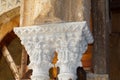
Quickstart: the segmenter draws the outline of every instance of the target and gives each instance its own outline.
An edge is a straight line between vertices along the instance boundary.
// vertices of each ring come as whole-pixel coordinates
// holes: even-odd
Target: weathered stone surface
[[[106,74],[110,71],[108,71],[108,66],[109,60],[108,56],[110,52],[109,53],[110,48],[109,50],[109,45],[110,29],[111,25],[110,27],[109,11],[108,13],[109,7],[108,5],[109,1],[107,0],[92,0],[92,6],[93,16],[92,14],[93,18],[93,28],[94,28],[93,30],[95,42],[94,41],[93,58],[93,65],[94,73],[99,74]]]
[[[10,21],[11,20],[15,17],[20,15],[20,7],[16,7],[18,8],[15,8],[1,15],[0,16],[0,25],[2,24],[6,24],[5,23]]]
[[[6,12],[8,12],[8,11],[13,9],[19,6],[20,6],[20,0],[0,0],[0,15]]]
[[[92,0],[73,0],[75,1],[71,0],[34,0],[36,1],[32,0],[26,0],[22,1],[21,16],[21,24],[23,24],[27,26],[28,25],[36,24],[40,24],[48,22],[61,22],[66,21],[64,22],[73,21],[82,21],[87,20],[89,23],[90,17],[91,1]]]
[[[36,26],[28,27],[23,27],[15,28],[15,33],[20,37],[21,41],[21,42],[25,47],[30,58],[30,63],[29,67],[34,70],[31,78],[34,80],[34,79],[45,80],[49,80],[48,71],[52,66],[51,62],[52,60],[54,51],[58,52],[58,61],[56,65],[60,68],[60,72],[58,76],[59,79],[62,80],[70,80],[68,79],[76,80],[76,71],[77,67],[82,66],[80,59],[82,58],[82,54],[87,50],[87,46],[88,44],[93,42],[93,38],[87,25],[85,21],[83,22],[74,22],[64,23],[48,24]]]

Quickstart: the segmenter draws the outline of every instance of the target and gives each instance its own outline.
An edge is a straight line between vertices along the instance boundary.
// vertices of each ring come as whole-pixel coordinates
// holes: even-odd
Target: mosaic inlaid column
[[[24,27],[15,28],[14,30],[15,32],[21,40],[21,43],[24,45],[27,52],[30,58],[30,61],[29,68],[33,69],[33,72],[31,78],[33,80],[49,80],[49,70],[53,65],[51,64],[53,56],[54,56],[54,52],[55,50],[58,54],[58,61],[56,65],[57,66],[60,68],[60,72],[58,76],[59,80],[70,80],[68,79],[76,80],[76,70],[78,66],[82,66],[81,62],[80,61],[81,58],[83,53],[86,51],[88,44],[93,42],[93,38],[87,25],[85,21],[81,22],[73,22],[57,23],[41,25],[36,26]]]

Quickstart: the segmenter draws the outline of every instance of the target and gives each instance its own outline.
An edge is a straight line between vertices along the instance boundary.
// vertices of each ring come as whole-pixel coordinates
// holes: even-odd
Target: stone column
[[[21,40],[21,44],[23,44],[24,45],[26,50],[28,54],[30,59],[30,63],[28,67],[28,68],[33,70],[33,72],[31,78],[33,80],[49,80],[49,70],[52,66],[51,62],[52,60],[52,56],[54,52],[54,49],[52,45],[53,43],[53,41],[50,41],[49,37],[48,39],[49,35],[48,36],[45,34],[40,33],[42,34],[38,33],[41,32],[42,29],[38,27],[34,26],[32,27],[29,28],[25,27],[27,28],[22,27],[24,28],[21,27],[17,29],[16,27],[15,31],[18,36],[19,36]]]
[[[76,75],[76,71],[77,67],[81,66],[82,68],[82,64],[80,60],[81,60],[83,52],[84,54],[87,49],[87,45],[88,43],[92,43],[93,41],[91,34],[89,31],[88,26],[87,27],[86,23],[83,22],[83,23],[76,25],[78,24],[71,25],[71,27],[72,29],[70,30],[74,29],[72,30],[76,32],[66,32],[65,34],[66,38],[65,41],[61,41],[60,46],[61,47],[58,47],[56,51],[58,52],[58,62],[57,64],[60,68],[60,72],[58,76],[59,80],[68,80],[73,79],[71,80],[76,80],[77,76]],[[80,31],[79,29],[78,25],[79,26],[81,27]],[[79,30],[76,30],[77,29]]]
[[[31,78],[33,80],[49,80],[49,76],[48,72],[50,68],[52,65],[51,64],[54,52],[55,50],[58,54],[58,61],[56,67],[57,65],[60,69],[60,72],[58,76],[59,80],[70,80],[68,79],[76,80],[76,71],[77,67],[82,66],[80,60],[82,56],[82,54],[86,51],[87,47],[88,44],[93,42],[93,38],[87,25],[85,21],[81,22],[74,22],[62,23],[50,24],[35,26],[29,27],[25,27],[15,28],[14,30],[15,32],[21,40],[21,43],[24,45],[27,52],[30,57],[30,61],[29,68],[33,69],[33,72]]]
[[[94,40],[95,40],[94,44],[93,48],[94,46],[93,53],[93,64],[94,76],[90,76],[94,78],[94,79],[91,80],[109,80],[109,66],[108,68],[109,64],[109,52],[110,54],[109,49],[110,51],[109,47],[110,43],[109,45],[110,34],[110,30],[111,24],[110,26],[109,10],[109,0],[92,0],[92,8],[93,24]]]

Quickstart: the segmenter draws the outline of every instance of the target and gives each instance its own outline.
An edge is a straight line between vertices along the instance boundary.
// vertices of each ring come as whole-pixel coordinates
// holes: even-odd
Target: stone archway
[[[4,13],[5,14],[0,15],[0,43],[1,51],[0,49],[1,54],[3,53],[2,49],[4,44],[5,46],[6,44],[6,46],[10,52],[10,55],[15,56],[16,54],[17,53],[15,52],[20,53],[16,51],[17,50],[18,50],[18,48],[16,48],[16,50],[15,50],[11,48],[14,47],[15,47],[15,42],[17,45],[18,41],[20,42],[16,35],[12,32],[13,28],[19,26],[19,18],[20,18],[19,14],[20,16],[19,12],[20,8],[18,7],[16,8],[15,8],[9,11]],[[2,56],[1,59],[0,64],[1,64],[0,68],[4,67],[6,69],[1,69],[0,74],[2,80],[5,80],[6,78],[6,80],[15,78],[11,76],[13,75],[12,74],[10,69],[8,68],[10,67],[6,62],[5,57]],[[20,55],[17,61],[16,59],[18,58],[14,57],[11,58],[14,58],[15,62],[16,63],[20,65],[19,63],[20,59],[21,56]],[[4,76],[6,73],[6,77]]]

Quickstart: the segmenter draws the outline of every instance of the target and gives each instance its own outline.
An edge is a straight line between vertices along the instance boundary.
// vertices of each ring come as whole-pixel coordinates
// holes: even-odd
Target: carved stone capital
[[[27,52],[30,57],[30,62],[29,66],[32,70],[33,68],[33,74],[31,78],[33,79],[33,80],[44,76],[45,79],[40,79],[43,80],[48,80],[48,71],[51,66],[52,66],[51,64],[54,52],[55,51],[57,51],[58,55],[58,60],[57,65],[60,69],[60,73],[58,76],[59,80],[66,80],[70,79],[75,80],[76,78],[76,69],[78,66],[82,66],[80,60],[82,56],[82,54],[86,51],[87,47],[88,44],[93,42],[93,38],[87,25],[85,21],[81,22],[76,22],[60,23],[48,24],[35,26],[27,27],[23,27],[15,28],[14,30],[15,32],[21,40],[21,43],[24,45]],[[62,79],[63,78],[65,79]]]

